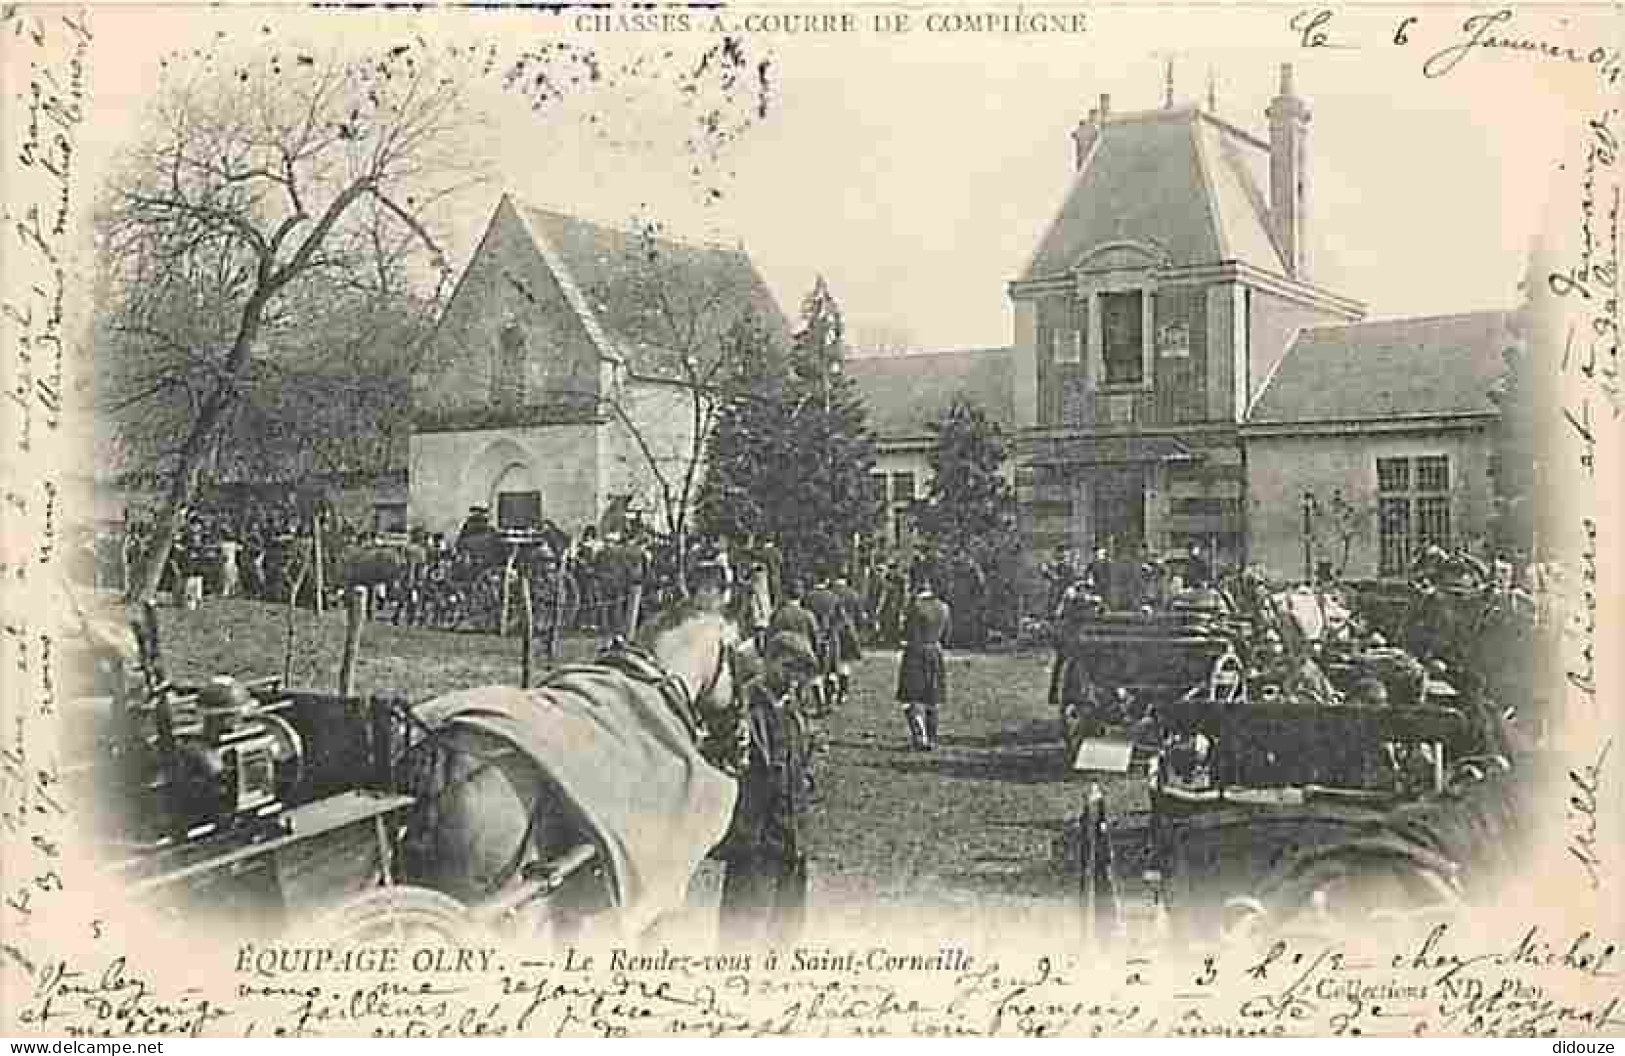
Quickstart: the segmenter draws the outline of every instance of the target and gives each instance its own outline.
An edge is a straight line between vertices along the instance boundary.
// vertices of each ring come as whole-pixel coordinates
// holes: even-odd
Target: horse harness
[[[711,696],[731,659],[732,650],[724,643],[719,650],[718,665],[697,698],[691,694],[681,678],[663,665],[650,650],[617,637],[593,664],[570,665],[556,669],[538,688],[545,689],[553,681],[567,675],[607,667],[636,682],[653,687],[696,744],[700,742],[703,732],[695,701]],[[441,797],[457,786],[473,780],[518,751],[510,746],[489,753],[447,748],[441,735],[447,728],[431,729],[407,712],[424,736],[405,750],[402,757],[410,757],[432,747],[475,758],[480,764],[454,782],[446,782],[436,773],[442,764],[431,754],[426,761],[419,757],[419,766],[428,766],[429,773],[419,775],[419,783],[433,787],[433,793],[427,793],[425,806],[431,813]],[[534,809],[527,819],[526,828],[511,859],[486,886],[488,895],[500,890],[525,868],[525,860],[532,850],[538,814]]]
[[[725,643],[719,648],[717,666],[698,695],[691,694],[687,686],[677,674],[664,666],[650,650],[618,637],[597,659],[597,666],[608,667],[634,681],[654,688],[673,715],[680,721],[691,738],[698,744],[704,732],[697,705],[698,701],[710,697],[719,683],[729,661],[731,651]],[[581,670],[583,667],[564,667],[557,674]]]

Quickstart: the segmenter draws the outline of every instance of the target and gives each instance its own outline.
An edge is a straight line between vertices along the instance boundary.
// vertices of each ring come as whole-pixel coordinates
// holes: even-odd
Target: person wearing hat
[[[799,685],[819,670],[819,659],[809,639],[800,632],[781,630],[768,635],[757,670],[742,686],[750,730],[749,760],[739,778],[739,799],[728,835],[716,854],[727,864],[718,912],[725,942],[735,946],[750,946],[765,928],[768,941],[783,945],[793,942],[800,927],[807,896],[806,858],[800,824],[810,786],[809,755],[805,724],[797,701]]]
[[[816,657],[821,628],[817,617],[803,605],[802,583],[794,577],[785,581],[785,598],[775,611],[769,623],[769,634],[786,631],[798,634],[810,643]],[[816,711],[823,711],[822,688],[814,672],[807,684],[814,697],[813,706]]]
[[[821,661],[818,683],[824,704],[832,708],[839,702],[836,681],[838,642],[840,631],[840,599],[830,585],[830,578],[827,573],[820,573],[815,581],[813,588],[806,593],[804,600],[805,607],[816,618],[819,632],[813,642]]]
[[[850,693],[852,664],[863,659],[860,628],[866,621],[863,596],[843,577],[836,577],[831,589],[837,598],[835,637],[836,655],[835,691],[838,703],[845,703]]]
[[[761,646],[765,646],[767,634],[772,621],[773,611],[771,599],[770,573],[766,563],[758,561],[750,565],[741,602],[742,609],[740,622],[744,630]]]
[[[946,697],[946,670],[943,644],[951,628],[951,613],[948,605],[936,596],[929,578],[921,582],[906,619],[903,651],[898,674],[897,699],[903,705],[909,728],[910,746],[916,750],[934,750],[937,745],[938,711]]]

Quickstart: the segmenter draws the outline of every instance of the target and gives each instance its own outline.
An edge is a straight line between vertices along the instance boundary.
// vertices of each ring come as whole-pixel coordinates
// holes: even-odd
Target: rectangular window
[[[1450,508],[1448,496],[1420,496],[1416,501],[1416,544],[1418,551],[1434,545],[1447,549],[1450,545]]]
[[[882,504],[886,501],[886,488],[887,478],[884,473],[872,473],[869,478],[871,502]]]
[[[1416,491],[1434,493],[1446,492],[1449,488],[1449,462],[1446,456],[1428,456],[1416,458]]]
[[[1385,576],[1406,576],[1418,555],[1426,547],[1435,546],[1448,549],[1451,544],[1450,472],[1448,456],[1433,455],[1414,458],[1378,458],[1376,464],[1378,489],[1379,553],[1379,574]]]
[[[1143,294],[1139,291],[1100,293],[1103,384],[1108,386],[1140,384],[1144,382],[1144,341]]]
[[[891,480],[892,486],[892,499],[894,503],[905,504],[913,501],[915,497],[915,474],[911,472],[898,472],[892,474]]]
[[[539,491],[503,492],[497,495],[497,525],[498,529],[531,528],[541,524],[541,495]]]
[[[1409,565],[1409,502],[1405,498],[1379,498],[1379,574],[1383,576],[1401,576],[1407,573]]]
[[[1377,465],[1378,489],[1380,493],[1404,492],[1410,489],[1410,460],[1406,458],[1378,458]]]

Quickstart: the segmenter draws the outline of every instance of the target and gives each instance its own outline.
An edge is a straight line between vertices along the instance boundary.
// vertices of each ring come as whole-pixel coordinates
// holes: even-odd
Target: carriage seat
[[[1435,707],[1375,709],[1349,705],[1310,705],[1289,701],[1247,702],[1229,708],[1218,718],[1213,755],[1213,774],[1218,784],[1259,787],[1316,786],[1335,788],[1365,788],[1386,754],[1391,762],[1393,749],[1408,753],[1418,746],[1430,746],[1429,765],[1441,779],[1447,758],[1463,754],[1470,742],[1471,727],[1466,717],[1456,709]]]

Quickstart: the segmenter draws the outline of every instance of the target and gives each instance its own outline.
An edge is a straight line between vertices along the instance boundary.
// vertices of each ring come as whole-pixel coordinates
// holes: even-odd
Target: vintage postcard
[[[1605,6],[858,4],[551,6],[5,4],[0,29],[0,330],[2,334],[0,1015],[5,1033],[38,1037],[993,1036],[1602,1036],[1625,1030],[1625,754],[1620,729],[1621,262],[1623,22]]]

